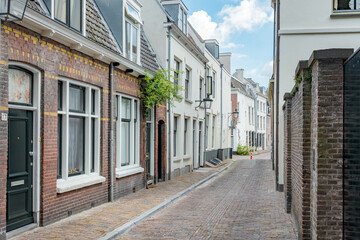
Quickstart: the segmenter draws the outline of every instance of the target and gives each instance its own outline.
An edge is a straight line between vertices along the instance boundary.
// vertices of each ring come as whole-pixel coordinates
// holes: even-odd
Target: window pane
[[[70,85],[69,90],[69,109],[70,111],[79,112],[85,112],[85,88],[73,85]]]
[[[136,62],[137,60],[137,52],[138,46],[137,48],[138,43],[137,45],[138,39],[138,32],[137,28],[136,28],[132,26],[132,61]]]
[[[61,178],[62,176],[62,115],[58,115],[58,125],[57,142],[58,151],[57,160],[57,178]]]
[[[125,44],[126,58],[130,59],[130,52],[131,36],[131,27],[130,23],[126,22],[125,30],[126,40]]]
[[[82,2],[81,0],[70,0],[70,27],[71,27],[79,31],[81,30],[81,12],[82,6],[81,8]]]
[[[66,12],[67,0],[54,0],[55,9],[54,16],[56,19],[62,21],[64,23],[66,23]]]
[[[84,173],[84,139],[85,141],[84,132],[84,118],[73,117],[69,117],[69,148],[68,165],[69,175],[72,175]]]
[[[180,63],[176,60],[174,60],[174,82],[177,86],[179,82],[179,77]]]
[[[96,103],[95,101],[96,97],[95,90],[91,90],[91,114],[95,115],[93,114],[95,114],[95,109]]]
[[[334,6],[335,10],[354,10],[355,8],[354,4],[356,3],[353,1],[355,0],[335,0]],[[356,4],[357,6],[358,4],[358,3]],[[358,2],[357,0],[356,2]]]
[[[63,92],[63,85],[61,81],[59,81],[58,84],[58,110],[62,110],[62,106]]]
[[[91,172],[95,172],[95,118],[92,118],[91,121],[91,147],[90,145],[91,149],[91,164],[90,168]]]
[[[138,108],[137,104],[138,104],[137,100],[134,100],[134,117],[135,123],[137,121],[137,117],[138,113],[137,108]]]
[[[9,83],[9,99],[8,101],[10,102],[29,105],[30,104],[32,104],[32,74],[29,73],[21,70],[20,69],[16,69],[10,68],[8,73]]]
[[[130,122],[122,122],[121,125],[121,166],[126,166],[130,164]]]
[[[122,119],[126,119],[130,120],[131,118],[131,99],[123,98],[122,99],[122,104],[121,108],[122,114]]]
[[[179,20],[179,24],[178,25],[181,31],[182,30],[183,32],[183,13],[184,15],[183,9],[180,8]]]

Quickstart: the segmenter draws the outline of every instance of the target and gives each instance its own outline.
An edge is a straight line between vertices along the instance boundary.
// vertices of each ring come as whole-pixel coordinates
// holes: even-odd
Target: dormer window
[[[125,5],[125,34],[125,38],[124,51],[125,57],[129,59],[134,62],[139,63],[140,59],[140,26],[142,22],[140,14],[140,7],[136,8],[129,2],[128,1]]]
[[[81,32],[83,31],[84,13],[83,9],[85,9],[83,0],[46,0],[45,3],[51,14],[51,18],[52,18],[58,21],[76,31]]]
[[[182,32],[183,31],[186,35],[187,33],[187,15],[183,8],[181,7],[180,6],[179,17],[178,25]]]

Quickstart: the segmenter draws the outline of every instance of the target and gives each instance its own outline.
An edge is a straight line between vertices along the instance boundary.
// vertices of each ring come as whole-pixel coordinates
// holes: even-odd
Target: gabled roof
[[[236,89],[237,89],[243,94],[246,96],[250,97],[251,98],[255,98],[252,95],[247,92],[244,86],[244,84],[243,84],[233,77],[231,79],[231,88]]]
[[[87,0],[86,5],[86,36],[90,39],[104,47],[108,48],[109,49],[118,53],[120,53],[119,49],[115,41],[113,36],[101,14],[94,2],[94,0]]]
[[[160,67],[160,65],[157,60],[156,55],[151,47],[151,46],[145,35],[144,31],[142,29],[141,34],[141,50],[140,48],[141,54],[141,63],[142,67],[143,67],[151,72],[156,72]]]

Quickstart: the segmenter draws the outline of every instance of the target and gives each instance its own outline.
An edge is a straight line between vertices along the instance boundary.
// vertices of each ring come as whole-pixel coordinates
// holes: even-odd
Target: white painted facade
[[[144,23],[143,28],[152,47],[163,69],[179,69],[178,84],[185,90],[180,93],[182,97],[181,102],[175,102],[174,106],[167,107],[170,112],[170,117],[167,121],[168,145],[168,155],[171,154],[171,161],[168,165],[167,173],[171,171],[172,175],[176,176],[183,172],[204,166],[204,149],[211,150],[231,147],[230,115],[231,109],[231,87],[230,83],[231,79],[231,75],[223,68],[221,68],[220,62],[206,49],[204,41],[198,38],[193,28],[188,24],[186,29],[181,30],[176,22],[167,22],[168,15],[164,8],[158,0],[141,0],[142,8],[142,16]],[[208,118],[205,121],[205,110],[202,104],[199,108],[199,100],[205,98],[205,87],[206,73],[215,78],[215,97],[212,96],[213,100],[211,109],[206,110]],[[163,5],[176,3],[183,11],[187,12],[186,8],[181,1],[163,1]],[[221,115],[221,96],[223,96],[223,110]],[[188,86],[188,94],[185,93],[186,85]],[[222,78],[223,90],[221,93],[221,80]],[[221,122],[223,122],[223,130],[221,134]],[[175,75],[173,70],[170,75]],[[168,57],[171,61],[169,66]],[[168,37],[170,32],[170,42]],[[191,35],[190,39],[187,33]],[[207,126],[204,124],[207,120]],[[205,140],[207,144],[205,148]]]
[[[283,101],[283,97],[286,92],[290,92],[294,84],[295,69],[299,61],[308,59],[314,50],[334,48],[353,48],[356,50],[360,45],[360,12],[351,10],[339,11],[334,10],[333,0],[306,0],[300,1],[292,0],[280,1],[280,8],[277,12],[277,4],[280,0],[271,0],[272,5],[275,10],[275,17],[280,12],[280,22],[278,34],[280,42],[275,41],[275,54],[277,51],[277,47],[279,47],[279,54],[275,55],[274,63],[274,77],[275,81],[274,90],[274,122],[277,122],[276,116],[278,111],[278,117],[279,125],[277,130],[275,123],[274,136],[274,150],[278,149],[278,184],[284,184],[284,163],[283,159],[284,145],[284,117],[282,109]],[[276,88],[279,87],[279,98],[278,108],[276,108]],[[276,131],[278,131],[279,143],[278,148],[276,145]],[[275,84],[277,76],[279,77],[279,86]],[[277,57],[279,61],[279,73],[277,70]],[[276,27],[277,21],[274,22]],[[276,159],[276,151],[274,155]]]

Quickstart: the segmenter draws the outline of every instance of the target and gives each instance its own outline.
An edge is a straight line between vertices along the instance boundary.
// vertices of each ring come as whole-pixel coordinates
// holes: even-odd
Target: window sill
[[[192,158],[190,157],[192,156],[186,155],[183,157],[184,160],[188,160]]]
[[[73,177],[69,177],[67,181],[62,179],[57,180],[57,193],[63,193],[71,191],[89,186],[105,182],[105,177],[97,175],[98,174],[93,174],[89,175],[82,175]]]
[[[360,11],[356,10],[340,10],[338,11],[334,11],[330,16],[331,18],[344,17],[359,17],[360,15]]]
[[[194,104],[192,103],[194,102],[189,99],[185,99],[185,102],[190,104]]]
[[[174,157],[173,160],[173,162],[179,162],[183,159],[182,158],[178,157]]]
[[[123,170],[116,168],[116,178],[121,178],[133,175],[139,173],[144,172],[144,168],[143,168],[139,166],[132,168],[124,170]]]

